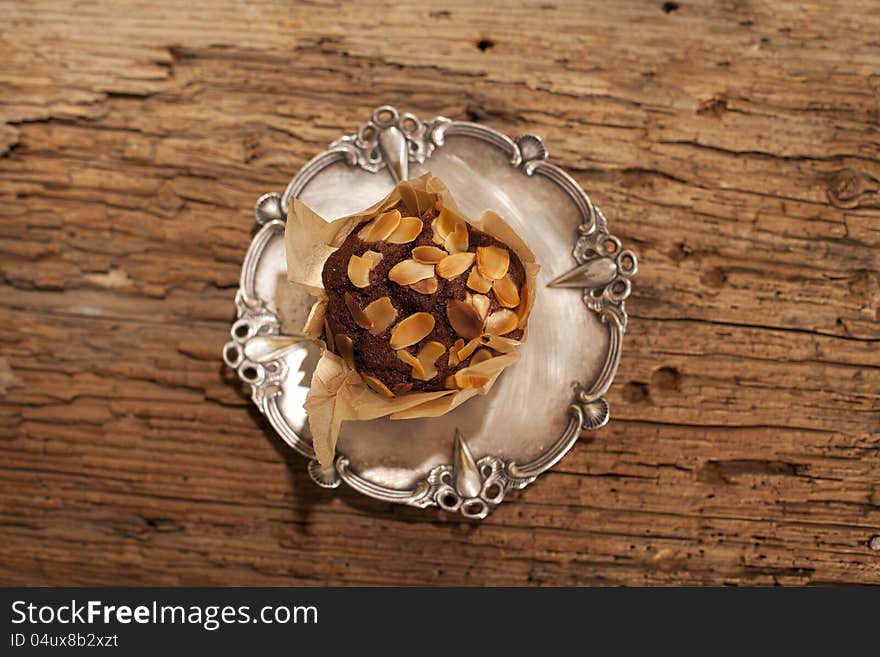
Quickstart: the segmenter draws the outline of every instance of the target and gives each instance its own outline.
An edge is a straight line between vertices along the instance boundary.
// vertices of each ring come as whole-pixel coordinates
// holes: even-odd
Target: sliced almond
[[[363,253],[361,257],[366,260],[372,263],[372,268],[379,264],[383,257],[384,256],[380,253],[372,250],[368,250]]]
[[[472,305],[460,300],[452,300],[446,303],[447,317],[452,327],[459,336],[469,340],[479,337],[482,332],[483,326],[483,321],[476,310]]]
[[[520,296],[517,287],[511,278],[509,273],[502,278],[498,279],[493,282],[493,290],[496,298],[501,306],[508,308],[514,308],[518,306],[520,302]]]
[[[504,335],[516,329],[519,320],[516,314],[510,310],[504,309],[493,313],[486,319],[486,333],[498,336]]]
[[[494,335],[483,335],[480,340],[484,346],[494,351],[502,354],[506,354],[515,352],[517,347],[521,344],[519,341]]]
[[[445,346],[441,343],[434,341],[430,341],[421,348],[417,357],[423,369],[422,380],[428,380],[432,379],[437,375],[438,371],[435,365],[436,361],[446,352]],[[414,378],[421,378],[413,374]]]
[[[416,379],[425,380],[425,370],[420,360],[418,359],[405,349],[401,349],[396,351],[397,358],[412,367],[411,376]]]
[[[432,276],[432,277],[421,280],[416,283],[409,286],[412,289],[422,294],[431,295],[436,293],[439,287],[439,283],[437,278]]]
[[[448,234],[444,242],[445,249],[451,254],[467,251],[469,242],[468,232],[466,224],[460,222],[456,223],[452,232]]]
[[[476,338],[471,340],[458,351],[458,357],[461,362],[465,361],[477,349],[483,344],[480,338]]]
[[[436,266],[436,274],[444,278],[449,279],[454,278],[465,272],[474,262],[475,254],[470,252],[462,252],[447,256],[440,261]]]
[[[431,314],[424,312],[419,312],[411,315],[398,323],[392,332],[390,339],[390,344],[392,349],[397,350],[405,348],[418,342],[424,338],[433,330],[435,323],[435,319]]]
[[[394,393],[390,390],[377,378],[368,374],[361,374],[362,378],[367,385],[376,392],[388,398],[394,398]]]
[[[486,349],[479,349],[474,353],[472,359],[471,357],[470,365],[475,365],[490,359],[493,357],[490,351]]]
[[[344,292],[344,301],[355,323],[362,328],[369,330],[373,328],[373,323],[371,319],[364,314],[363,310],[359,306],[357,302],[349,292]]]
[[[390,298],[386,296],[369,303],[363,310],[364,315],[373,323],[373,327],[369,329],[371,334],[376,335],[380,334],[386,329],[396,320],[398,313],[392,304]]]
[[[434,276],[434,265],[423,264],[411,259],[407,259],[400,262],[393,266],[389,272],[388,277],[391,281],[403,286],[412,284],[424,279]]]
[[[412,383],[399,383],[392,386],[392,390],[395,396],[399,396],[408,392],[412,389],[413,385]]]
[[[437,217],[432,221],[433,238],[434,244],[443,245],[446,239],[454,230],[456,225],[459,221],[448,208],[444,208]]]
[[[466,302],[471,304],[477,311],[481,319],[485,319],[488,313],[491,303],[488,297],[486,295],[466,293]]]
[[[492,281],[482,276],[479,272],[478,267],[473,267],[470,272],[467,281],[467,286],[474,291],[484,294],[488,293],[492,286]]]
[[[339,354],[348,365],[353,369],[355,368],[353,343],[350,337],[344,334],[336,334],[335,338],[335,342],[339,351]]]
[[[412,251],[412,258],[417,262],[425,264],[435,264],[439,262],[448,255],[447,252],[440,248],[433,246],[417,246]]]
[[[375,242],[387,239],[397,228],[401,220],[401,214],[397,209],[384,213],[369,223],[359,231],[358,237],[366,242]]]
[[[401,220],[397,228],[386,239],[386,241],[397,244],[401,244],[408,243],[416,239],[423,229],[423,221],[417,217],[406,217]]]
[[[524,283],[521,290],[521,300],[519,305],[516,310],[518,321],[517,328],[523,328],[528,320],[529,310],[529,306],[531,299],[531,291],[527,283]]]
[[[448,366],[453,367],[457,366],[461,361],[461,360],[458,354],[459,350],[463,348],[465,344],[463,339],[459,338],[449,350]]]
[[[372,261],[361,256],[352,255],[349,260],[347,268],[348,277],[352,284],[359,288],[367,288],[370,284],[370,273],[374,266]]]
[[[469,368],[465,368],[455,373],[455,380],[458,387],[463,389],[480,387],[488,383],[489,379],[487,376],[483,375],[475,374],[469,371]]]
[[[481,275],[486,278],[493,280],[499,279],[505,276],[509,267],[509,252],[505,248],[491,246],[477,248],[476,257],[477,266]]]
[[[444,384],[445,389],[458,389],[458,386],[455,375],[450,375],[445,379]]]

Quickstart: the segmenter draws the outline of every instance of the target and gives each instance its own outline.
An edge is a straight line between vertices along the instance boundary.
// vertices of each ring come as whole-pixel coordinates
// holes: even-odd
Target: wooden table
[[[237,585],[358,584],[761,584],[880,583],[880,16],[876,3],[678,2],[540,3],[489,8],[478,2],[348,4],[213,2],[201,9],[175,0],[145,3],[2,2],[0,90],[0,337],[0,584]],[[511,134],[540,133],[555,160],[574,174],[640,258],[621,368],[610,394],[611,425],[585,437],[555,469],[479,524],[316,487],[304,473],[305,463],[273,434],[221,361],[242,259],[252,234],[254,200],[265,191],[280,190],[298,168],[340,134],[351,132],[384,102],[427,118],[439,115],[482,122]]]

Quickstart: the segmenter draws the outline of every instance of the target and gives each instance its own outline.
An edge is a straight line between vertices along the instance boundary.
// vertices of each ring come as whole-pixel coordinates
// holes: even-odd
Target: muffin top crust
[[[416,216],[401,201],[375,218],[355,228],[327,260],[321,273],[328,300],[325,318],[325,339],[329,347],[359,372],[367,385],[388,398],[411,392],[428,392],[481,385],[482,381],[470,381],[464,369],[511,350],[509,345],[522,337],[529,305],[523,265],[516,253],[501,241],[467,223],[459,214],[436,203]]]

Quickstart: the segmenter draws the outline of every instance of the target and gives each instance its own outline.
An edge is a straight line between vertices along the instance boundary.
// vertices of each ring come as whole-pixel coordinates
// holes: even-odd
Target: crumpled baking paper
[[[480,387],[432,392],[412,392],[390,399],[383,397],[365,385],[359,374],[329,349],[323,339],[324,321],[328,300],[322,281],[322,271],[327,258],[340,246],[352,231],[402,200],[412,214],[420,214],[439,198],[443,206],[455,212],[458,218],[498,239],[515,252],[523,264],[528,294],[523,293],[527,319],[533,305],[539,268],[531,251],[511,227],[497,213],[486,210],[475,222],[462,215],[445,185],[430,173],[401,182],[383,199],[364,211],[328,222],[296,198],[292,200],[285,229],[285,242],[288,280],[307,289],[315,299],[303,331],[321,346],[322,352],[314,373],[305,406],[317,459],[325,469],[332,466],[337,439],[343,421],[372,419],[384,416],[399,419],[440,416],[452,410],[473,396],[487,394],[503,369],[519,359],[515,349],[527,339],[527,324],[521,341],[494,337],[492,347],[504,353],[464,369],[469,373],[486,377],[488,381]]]

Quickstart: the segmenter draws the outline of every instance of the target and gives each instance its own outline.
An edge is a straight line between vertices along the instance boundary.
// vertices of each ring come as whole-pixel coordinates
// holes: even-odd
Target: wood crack
[[[629,317],[637,319],[642,319],[661,322],[680,322],[697,323],[731,327],[804,334],[849,341],[871,343],[880,342],[880,338],[866,338],[849,335],[844,335],[817,330],[774,325],[716,320],[698,317],[673,317],[640,315],[630,312]]]

